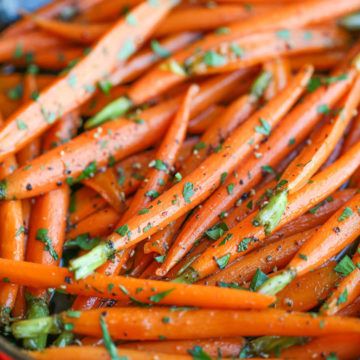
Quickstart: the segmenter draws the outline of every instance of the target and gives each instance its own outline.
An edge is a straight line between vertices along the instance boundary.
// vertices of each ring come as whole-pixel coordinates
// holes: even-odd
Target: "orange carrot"
[[[288,60],[291,68],[296,70],[305,65],[306,64],[310,63],[314,66],[316,70],[328,70],[339,64],[339,63],[344,57],[344,52],[340,50],[331,50],[326,52],[310,54],[298,54],[294,56],[289,56]]]
[[[290,313],[280,310],[237,311],[221,310],[184,310],[174,311],[164,308],[156,308],[144,309],[127,307],[129,308],[116,308],[92,310],[80,313],[78,318],[74,318],[63,313],[56,317],[49,317],[38,319],[20,321],[12,325],[12,332],[16,338],[22,338],[45,332],[60,333],[64,323],[73,324],[73,333],[101,337],[100,318],[102,313],[108,327],[109,332],[113,339],[138,340],[157,340],[161,334],[167,333],[167,339],[185,339],[204,338],[222,336],[226,337],[239,336],[277,335],[296,336],[321,336],[337,334],[358,334],[360,330],[360,320],[355,318],[341,317],[325,317],[321,316],[315,317],[310,314],[295,312]],[[170,321],[164,324],[162,319],[167,316]],[[201,330],[197,325],[202,323]],[[124,334],[123,328],[127,328]]]
[[[67,177],[69,182],[83,180],[95,173],[98,168],[113,160],[117,161],[147,148],[157,141],[166,128],[172,116],[179,106],[180,98],[176,98],[160,104],[141,113],[141,123],[122,118],[108,123],[101,127],[84,133],[67,143],[39,157],[31,162],[31,169],[22,168],[14,174],[12,178],[8,177],[6,182],[0,184],[0,198],[20,198],[36,196],[41,193],[55,189],[57,181],[65,181]],[[218,101],[231,91],[242,78],[247,75],[248,71],[240,71],[211,79],[201,86],[201,90],[194,100],[191,113],[196,114],[206,108],[212,103]],[[45,170],[49,168],[53,171]]]
[[[133,245],[154,233],[165,224],[180,217],[208,197],[220,184],[222,173],[230,172],[252,151],[252,145],[247,144],[251,138],[254,146],[264,139],[264,133],[269,134],[271,128],[277,124],[302,93],[304,88],[312,73],[312,67],[306,67],[289,83],[288,87],[275,98],[234,131],[230,137],[224,142],[222,150],[209,156],[202,165],[155,200],[150,203],[151,209],[148,213],[134,217],[126,224],[120,223],[118,229],[107,239],[113,246],[111,254],[113,249],[120,250]],[[93,271],[97,266],[93,267],[87,259],[97,252],[108,253],[109,249],[105,242],[80,259],[71,260],[71,269],[76,271],[78,277],[80,273],[86,274]],[[267,120],[260,122],[259,118]],[[87,265],[83,268],[85,260]]]
[[[272,75],[272,80],[265,92],[264,98],[268,101],[273,97],[280,91],[284,89],[288,82],[291,76],[288,61],[283,58],[275,58],[277,59],[271,60],[264,65],[265,70],[269,71]]]
[[[330,107],[336,103],[350,87],[355,75],[355,70],[351,68],[346,79],[332,83],[328,88],[322,86],[309,95],[288,114],[274,131],[267,142],[263,144],[256,150],[256,154],[261,154],[260,158],[255,156],[248,159],[247,163],[238,168],[224,183],[203,205],[200,209],[196,209],[194,213],[188,220],[170,251],[162,267],[164,271],[171,268],[191,247],[194,242],[208,229],[218,223],[218,216],[227,212],[242,196],[246,197],[248,192],[261,181],[264,171],[269,172],[288,154],[293,150],[295,146],[303,141],[323,115],[318,112],[318,108],[322,103]]]
[[[217,105],[213,105],[189,121],[188,131],[192,134],[200,134],[204,132],[208,127],[210,127],[217,118],[221,117],[224,111],[225,110],[223,106]]]
[[[342,149],[342,153],[344,153],[352,147],[356,142],[360,140],[360,113],[354,117],[354,118],[351,124],[351,126],[343,144]]]
[[[355,301],[350,304],[343,309],[339,311],[340,312],[336,315],[345,316],[359,316],[360,312],[360,297],[358,297]]]
[[[119,62],[123,62],[141,45],[152,30],[174,5],[167,0],[160,0],[159,6],[153,7],[147,3],[141,4],[134,10],[133,14],[141,26],[132,26],[123,20],[119,20],[99,41],[89,54],[65,75],[55,82],[40,94],[36,102],[32,102],[20,109],[7,122],[6,126],[1,129],[0,134],[1,147],[0,152],[0,159],[20,149],[43,132],[64,113],[69,112],[83,103],[89,98],[94,87],[102,79],[104,72],[112,70]],[[22,119],[23,125],[19,130],[17,118]],[[11,38],[12,46],[15,47],[14,40]],[[31,38],[33,45],[35,39]]]
[[[355,10],[360,7],[360,2],[356,0],[347,1],[340,4],[333,4],[329,7],[326,1],[321,0],[305,3],[296,3],[282,8],[278,11],[270,11],[229,26],[229,32],[223,35],[211,34],[193,44],[175,55],[163,64],[169,64],[172,68],[184,62],[187,58],[191,57],[196,49],[202,49],[204,52],[211,49],[219,44],[237,39],[249,34],[256,34],[263,31],[277,30],[286,28],[290,29],[304,26],[340,16],[344,14]],[[188,77],[182,73],[169,71],[164,71],[160,65],[141,79],[138,83],[135,83],[129,93],[130,98],[136,103],[139,104],[165,91],[171,87],[181,82],[186,81]],[[151,83],[151,88],[147,85]]]
[[[58,267],[27,262],[16,262],[12,260],[0,259],[0,272],[2,277],[8,277],[13,283],[40,288],[45,288],[49,287],[60,288],[71,294],[79,294],[87,296],[97,296],[141,303],[156,304],[166,304],[184,306],[195,306],[213,309],[263,309],[269,306],[276,298],[245,290],[230,289],[196,285],[176,284],[169,282],[150,280],[146,280],[120,276],[109,276],[96,273],[84,280],[76,281],[67,269]]]
[[[215,271],[221,265],[222,269],[237,258],[262,244],[266,235],[264,227],[258,225],[256,213],[249,216],[242,221],[228,233],[211,245],[211,246],[200,258],[196,260],[182,277],[180,281],[184,281],[192,282],[201,279]],[[286,204],[286,211],[281,217],[280,222],[275,226],[275,231],[309,210],[327,197],[351,176],[360,163],[360,143],[353,147],[345,154],[334,163],[312,178],[311,181],[298,192],[290,196]],[[354,215],[351,220],[357,219],[359,217]],[[279,212],[282,214],[281,206]]]

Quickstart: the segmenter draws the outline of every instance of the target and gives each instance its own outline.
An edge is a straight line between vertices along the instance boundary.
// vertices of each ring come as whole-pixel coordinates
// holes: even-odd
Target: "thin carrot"
[[[109,333],[114,339],[137,340],[157,340],[161,334],[167,333],[167,339],[183,339],[204,338],[222,336],[226,337],[237,336],[277,335],[296,336],[321,336],[337,334],[358,334],[360,330],[360,322],[357,318],[337,317],[314,317],[310,314],[294,312],[290,313],[280,310],[237,311],[221,310],[185,310],[174,311],[164,308],[141,309],[128,307],[129,308],[111,308],[106,310],[104,318],[108,325]],[[25,338],[46,332],[55,334],[62,330],[64,322],[72,324],[74,333],[100,337],[101,331],[99,319],[105,309],[99,309],[79,313],[79,318],[73,318],[64,313],[56,317],[20,321],[12,324],[13,335],[17,338]],[[162,319],[168,316],[169,322],[164,324]],[[202,324],[201,329],[196,325]],[[123,328],[127,328],[124,334]],[[147,324],[152,324],[151,328]]]
[[[339,335],[334,335],[315,338],[305,345],[291,347],[282,351],[281,355],[282,357],[296,360],[302,360],[306,358],[311,359],[319,359],[330,356],[345,360],[349,360],[357,358],[360,354],[360,350],[358,345],[360,338],[357,334],[349,334],[345,335],[341,334]]]
[[[325,300],[340,277],[334,270],[337,262],[331,262],[325,266],[315,270],[300,277],[290,284],[277,294],[277,302],[275,306],[284,310],[301,311],[307,311],[313,309]]]
[[[28,15],[24,16],[31,21],[39,28],[44,31],[77,43],[84,44],[92,44],[111,28],[112,24],[84,24],[64,22],[56,20],[48,19],[43,18],[37,15]]]
[[[218,216],[227,212],[245,194],[244,196],[261,181],[264,172],[273,171],[273,167],[277,164],[293,150],[295,146],[303,141],[323,115],[318,112],[319,105],[325,104],[330,108],[336,103],[351,86],[355,75],[355,70],[350,68],[346,79],[332,83],[328,88],[321,86],[315,91],[307,95],[303,102],[299,104],[288,114],[274,131],[267,142],[263,144],[256,150],[256,154],[261,154],[260,158],[255,156],[248,159],[247,163],[238,168],[234,173],[227,178],[222,186],[210,196],[200,209],[196,209],[194,213],[188,220],[170,251],[162,267],[163,272],[172,267],[191,247],[194,242],[208,229],[218,223]]]
[[[217,118],[221,117],[224,111],[225,110],[223,106],[217,105],[213,105],[189,121],[188,132],[192,134],[200,134],[204,132]]]
[[[352,147],[356,142],[360,140],[360,113],[359,112],[354,118],[351,124],[350,128],[343,144],[341,152],[344,153]]]
[[[259,288],[260,292],[273,294],[279,291],[296,277],[303,275],[316,268],[336,254],[347,245],[357,238],[360,234],[360,214],[357,210],[360,204],[360,194],[357,194],[337,211],[330,218],[320,229],[317,233],[312,236],[299,250],[298,252],[282,272],[266,282]],[[357,147],[356,145],[351,149],[341,158],[343,158],[354,149],[360,148],[360,142]]]
[[[347,258],[350,268],[347,273],[343,274],[344,278],[323,305],[321,309],[322,313],[329,315],[333,315],[337,313],[348,305],[352,303],[360,294],[360,271],[358,267],[360,260],[360,254],[359,247],[353,257],[352,261],[348,258]]]
[[[215,287],[195,285],[175,284],[169,282],[150,280],[146,280],[120,276],[109,276],[96,273],[84,280],[76,281],[67,269],[58,267],[27,262],[16,262],[12,260],[0,259],[0,266],[2,277],[8,277],[15,283],[40,288],[45,288],[49,287],[60,288],[71,294],[79,294],[87,296],[99,296],[105,298],[134,301],[152,304],[166,304],[184,306],[196,306],[208,308],[231,309],[263,309],[270,305],[275,299],[274,297],[237,289],[220,289]],[[11,269],[7,268],[11,265]]]
[[[84,133],[67,143],[39,157],[30,163],[31,169],[22,168],[10,178],[0,184],[0,198],[18,198],[31,197],[56,188],[57,181],[64,181],[68,178],[68,182],[83,180],[96,172],[97,168],[103,166],[113,160],[117,161],[147,148],[158,140],[161,135],[165,130],[173,115],[179,106],[180,97],[160,104],[141,113],[141,119],[145,122],[138,122],[123,118],[106,124],[98,128]],[[231,91],[236,85],[249,72],[241,71],[221,76],[208,80],[201,86],[201,90],[194,100],[191,112],[194,115],[206,108],[212,103],[218,101]],[[53,171],[45,170],[49,168]]]
[[[271,30],[287,28],[295,28],[319,22],[329,19],[334,18],[355,10],[360,7],[360,2],[357,0],[352,0],[338,4],[332,3],[330,7],[327,1],[320,0],[306,3],[296,3],[291,5],[285,6],[277,11],[270,11],[229,26],[229,32],[223,35],[211,34],[202,39],[178,53],[165,62],[174,68],[174,64],[180,64],[193,55],[196,49],[201,49],[206,51],[226,41],[232,41],[246,35]],[[186,81],[188,77],[183,74],[179,75],[179,72],[163,71],[161,65],[142,78],[139,82],[132,86],[129,95],[133,102],[139,104],[147,100],[181,82]],[[151,83],[151,88],[147,85]]]
[[[344,52],[340,50],[331,50],[326,52],[310,54],[298,54],[294,56],[289,56],[288,60],[290,65],[291,69],[297,70],[298,69],[306,64],[310,63],[314,66],[316,70],[328,70],[339,64],[339,63],[344,57]]]
[[[69,112],[83,103],[90,97],[93,87],[102,79],[104,72],[112,70],[119,62],[123,62],[142,44],[158,22],[164,17],[174,4],[166,0],[160,0],[159,5],[154,7],[147,3],[140,4],[132,14],[142,26],[132,26],[121,19],[103,36],[89,54],[65,75],[55,82],[40,94],[36,102],[32,102],[22,108],[8,120],[6,126],[1,129],[0,134],[1,147],[0,152],[0,158],[17,151],[43,132],[63,114]],[[24,125],[19,129],[17,122],[19,117]],[[11,39],[13,46],[15,41]],[[53,37],[50,38],[54,42]]]
[[[269,101],[272,98],[280,91],[284,89],[288,82],[291,76],[288,61],[283,58],[278,58],[268,61],[264,66],[265,70],[269,71],[272,75],[272,80],[265,92],[264,96],[265,100]]]
[[[204,254],[192,264],[190,268],[184,273],[179,281],[193,282],[205,277],[215,271],[221,265],[222,269],[237,258],[262,244],[266,236],[265,230],[256,222],[257,214],[254,213],[243,220],[235,227],[212,245]],[[312,178],[311,181],[298,192],[290,196],[287,203],[285,212],[282,216],[280,221],[274,230],[275,231],[309,210],[327,197],[349,178],[358,166],[360,162],[360,143],[353,147],[345,154],[334,163]],[[350,219],[357,219],[357,215]]]
[[[221,183],[221,174],[232,171],[252,150],[252,145],[248,144],[249,139],[253,139],[254,146],[264,139],[264,133],[269,134],[271,128],[277,124],[302,93],[312,73],[312,67],[306,67],[289,83],[288,87],[275,98],[234,131],[228,139],[224,142],[222,150],[208,157],[201,166],[156,199],[150,203],[151,209],[148,213],[134,217],[126,224],[119,223],[120,228],[106,239],[114,246],[109,252],[113,253],[113,249],[120,250],[133,245],[156,232],[162,225],[178,218],[194,207],[209,196]],[[85,256],[71,261],[71,269],[76,271],[77,276],[85,276],[99,266],[92,267],[91,262],[98,258],[99,251],[107,258],[109,251],[108,245],[104,242]],[[258,119],[266,119],[265,123]],[[138,229],[141,229],[139,234]]]

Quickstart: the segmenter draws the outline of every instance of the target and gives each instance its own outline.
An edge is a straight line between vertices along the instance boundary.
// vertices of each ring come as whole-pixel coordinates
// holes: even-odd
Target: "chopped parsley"
[[[357,268],[356,267],[353,262],[351,258],[347,255],[345,255],[341,261],[335,266],[334,270],[341,275],[345,277],[346,276],[347,276],[353,271]]]
[[[256,126],[255,129],[256,132],[261,134],[269,136],[271,132],[271,126],[265,119],[261,118],[259,119],[261,126]]]
[[[152,50],[155,54],[161,58],[168,58],[170,55],[171,57],[171,52],[162,46],[160,44],[157,40],[152,40],[150,45]]]
[[[59,257],[52,244],[52,242],[49,236],[48,235],[48,230],[43,228],[41,228],[37,230],[36,235],[36,240],[38,240],[44,243],[45,245],[45,250],[48,251],[54,260],[58,260]]]
[[[186,182],[184,185],[183,191],[182,194],[184,199],[186,203],[191,203],[191,198],[194,194],[193,185],[191,182]]]
[[[340,222],[344,221],[350,217],[350,216],[354,214],[353,213],[352,209],[349,207],[345,207],[341,215],[338,217],[338,221]]]
[[[157,303],[161,301],[163,299],[173,291],[176,289],[172,288],[171,289],[158,293],[149,297],[149,300],[155,303]]]
[[[224,269],[227,265],[230,259],[231,255],[230,253],[227,254],[219,258],[217,258],[215,257],[214,259],[220,269]]]

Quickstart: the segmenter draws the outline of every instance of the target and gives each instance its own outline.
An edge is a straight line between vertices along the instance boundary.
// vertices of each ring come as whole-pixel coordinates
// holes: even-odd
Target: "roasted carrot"
[[[94,336],[101,336],[101,331],[99,319],[103,312],[108,325],[109,332],[114,339],[137,340],[157,340],[160,334],[166,333],[168,339],[187,339],[223,336],[229,337],[234,336],[278,335],[295,336],[321,336],[337,334],[358,334],[360,330],[360,322],[357,318],[343,317],[314,317],[310,314],[295,312],[290,313],[280,310],[238,311],[216,310],[185,310],[174,311],[164,308],[156,308],[144,309],[127,307],[129,308],[116,308],[92,310],[80,313],[78,318],[74,318],[64,313],[54,317],[45,317],[41,319],[27,320],[20,321],[12,324],[12,332],[16,338],[23,338],[49,332],[55,334],[60,332],[65,323],[73,324],[73,331],[78,334]],[[169,317],[169,322],[164,324],[162,318]],[[201,329],[196,325],[202,323]],[[120,330],[126,328],[126,333]],[[151,328],[147,324],[152,324]]]
[[[195,285],[175,284],[169,282],[150,280],[146,280],[120,276],[108,276],[96,273],[84,280],[76,281],[67,269],[58,267],[26,262],[16,262],[12,260],[0,259],[0,270],[3,277],[7,276],[12,282],[29,286],[35,286],[39,288],[53,287],[62,289],[69,293],[124,300],[135,301],[152,304],[166,304],[184,306],[196,306],[209,308],[234,309],[263,309],[270,305],[275,299],[274,297],[237,289],[220,289],[215,287]],[[10,264],[14,266],[10,269],[6,269]]]
[[[17,151],[46,130],[60,117],[62,113],[67,113],[85,102],[91,95],[92,90],[98,81],[102,80],[104,71],[110,71],[120,62],[124,62],[143,42],[155,26],[167,13],[175,5],[166,0],[160,0],[159,6],[153,7],[147,3],[140,4],[134,11],[133,15],[142,26],[132,26],[120,19],[99,41],[90,53],[81,61],[77,64],[65,75],[55,82],[40,94],[36,102],[32,102],[18,111],[12,118],[8,120],[6,126],[1,129],[0,134],[1,147],[0,152],[0,158]],[[24,125],[19,130],[17,122],[20,117]],[[14,47],[14,40],[11,40]]]
[[[339,63],[344,57],[344,51],[338,50],[329,51],[325,52],[310,54],[300,54],[293,56],[289,56],[288,60],[291,68],[295,70],[306,64],[310,63],[314,66],[316,70],[328,70],[339,64]]]
[[[256,220],[258,213],[254,213],[246,218],[230,231],[214,243],[210,247],[204,254],[192,264],[190,268],[184,273],[179,281],[193,282],[205,277],[213,272],[220,267],[224,268],[237,258],[262,244],[266,236],[264,228],[259,225]],[[334,163],[312,178],[311,181],[298,192],[290,196],[286,205],[286,210],[277,226],[276,225],[275,231],[309,210],[327,197],[343,183],[348,179],[358,166],[360,161],[360,143],[353,147],[345,154]],[[357,219],[359,216],[353,216],[351,220]],[[282,215],[282,208],[280,212]]]
[[[141,113],[141,123],[127,119],[120,119],[106,124],[102,127],[84,133],[73,140],[39,157],[31,162],[31,169],[19,169],[14,179],[8,178],[6,182],[1,184],[0,198],[15,198],[31,197],[56,188],[57,181],[65,181],[67,177],[69,182],[82,180],[96,172],[97,168],[103,166],[113,160],[117,161],[145,149],[157,141],[159,137],[165,130],[173,115],[179,106],[180,97],[160,104]],[[191,112],[194,115],[206,108],[212,103],[217,101],[234,88],[237,83],[249,72],[241,71],[221,76],[211,79],[201,86],[201,90],[194,100]],[[47,168],[53,169],[49,173]]]
[[[360,312],[360,297],[358,297],[355,301],[350,304],[343,309],[339,311],[340,312],[336,315],[345,316],[359,316]]]
[[[269,136],[270,129],[278,123],[301,94],[312,73],[312,67],[306,67],[298,74],[280,94],[234,131],[232,135],[224,142],[222,150],[208,157],[201,166],[156,199],[150,203],[151,209],[148,213],[134,217],[125,224],[119,224],[119,229],[107,238],[113,246],[110,253],[115,249],[120,250],[133,245],[156,232],[157,229],[167,222],[177,219],[209,196],[219,185],[221,181],[221,174],[232,171],[252,150],[252,146],[248,144],[249,139],[253,139],[253,145],[258,144],[264,137],[264,132]],[[97,254],[93,259],[92,255],[100,251],[107,257],[110,250],[104,242],[85,256],[71,262],[71,269],[83,276],[93,271],[98,265],[93,268],[90,262],[99,256]],[[257,130],[265,126],[267,130]],[[265,123],[258,119],[267,119]],[[139,234],[138,229],[141,229]]]
[[[211,34],[202,39],[178,53],[163,64],[168,63],[173,69],[175,64],[179,65],[188,58],[191,57],[196,49],[200,49],[206,51],[226,41],[231,41],[241,37],[250,33],[256,33],[264,31],[287,28],[294,28],[307,25],[336,17],[358,9],[360,6],[359,0],[352,0],[344,3],[328,6],[328,2],[319,0],[306,3],[298,3],[284,7],[278,11],[272,11],[244,20],[229,27],[229,32],[223,35]],[[165,91],[178,83],[185,81],[188,77],[183,74],[175,73],[171,71],[164,71],[162,65],[150,72],[131,88],[129,95],[134,102],[139,104],[156,95]],[[147,85],[151,83],[151,88]]]
[[[269,71],[272,75],[272,80],[269,85],[265,91],[264,96],[265,100],[269,101],[272,98],[280,91],[284,89],[289,80],[291,75],[289,66],[288,61],[283,58],[277,58],[270,61],[264,65],[265,70]]]
[[[190,120],[188,128],[188,132],[192,134],[200,134],[204,132],[218,117],[221,117],[225,109],[222,106],[218,105],[213,105],[197,116]]]
[[[256,184],[260,182],[264,171],[273,171],[273,167],[284,157],[292,151],[296,145],[302,142],[322,116],[318,111],[318,107],[323,103],[330,107],[336,103],[350,87],[355,75],[355,69],[350,69],[347,78],[333,83],[327,88],[320,86],[317,90],[310,94],[288,114],[274,131],[267,142],[261,145],[256,151],[261,157],[250,157],[247,162],[236,170],[224,183],[203,205],[200,209],[196,209],[194,213],[186,223],[169,253],[162,268],[165,272],[188,251],[196,240],[208,229],[218,222],[218,216],[230,210],[243,194],[247,194]]]
[[[342,153],[344,153],[352,146],[358,141],[360,140],[360,114],[357,114],[354,118],[352,122],[349,130],[342,147]]]
[[[258,290],[263,293],[270,293],[274,294],[279,291],[296,277],[303,275],[316,268],[336,254],[360,235],[360,215],[357,210],[359,206],[360,198],[360,194],[357,194],[330,217],[330,219],[300,248],[298,252],[290,262],[285,270],[263,284]],[[360,148],[360,142],[351,149],[343,157],[354,149]]]

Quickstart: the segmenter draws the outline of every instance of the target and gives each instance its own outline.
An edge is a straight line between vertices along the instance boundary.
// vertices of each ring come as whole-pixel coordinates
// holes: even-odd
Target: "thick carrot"
[[[201,347],[205,353],[206,353],[210,356],[215,357],[220,353],[222,357],[237,357],[245,343],[245,340],[241,337],[237,337],[233,338],[227,338],[191,340],[165,341],[134,342],[126,344],[122,344],[122,348],[129,349],[135,349],[141,351],[153,351],[171,354],[186,354],[196,346]]]
[[[0,198],[13,197],[19,198],[36,196],[42,192],[54,189],[58,181],[63,181],[69,176],[68,183],[77,180],[83,180],[95,172],[97,168],[105,165],[110,161],[122,159],[132,154],[145,149],[157,141],[166,128],[179,105],[180,97],[160,104],[141,113],[141,118],[144,122],[131,121],[127,119],[121,119],[108,123],[101,127],[84,133],[68,143],[41,156],[31,162],[31,169],[20,168],[12,179],[8,178],[6,182],[0,184]],[[194,115],[206,108],[212,103],[218,101],[231,91],[242,78],[247,75],[248,71],[240,71],[211,79],[201,86],[201,90],[194,100],[191,112]],[[53,170],[48,172],[49,167]]]
[[[199,282],[208,285],[214,285],[224,283],[233,283],[242,284],[250,281],[258,269],[265,273],[269,273],[276,267],[277,269],[285,267],[302,244],[310,237],[314,230],[310,230],[303,233],[296,234],[266,245],[265,246],[250,253],[228,267],[205,279]]]
[[[305,359],[322,359],[325,357],[323,356],[336,358],[344,360],[351,360],[357,358],[360,354],[360,350],[358,345],[360,340],[359,336],[355,334],[349,334],[345,335],[341,334],[342,335],[334,335],[315,338],[307,344],[300,346],[294,346],[282,351],[281,356],[286,359],[302,360]]]
[[[358,267],[360,263],[360,253],[358,248],[352,260],[353,264],[351,267],[350,273],[346,275],[344,279],[343,279],[323,305],[321,309],[322,313],[328,315],[333,315],[337,313],[348,305],[355,301],[360,294],[360,271]]]
[[[109,334],[115,339],[136,340],[157,340],[159,336],[165,333],[168,339],[185,339],[204,338],[222,336],[226,337],[239,336],[279,335],[294,336],[321,336],[337,334],[358,334],[360,330],[360,320],[355,318],[339,317],[325,317],[321,316],[315,317],[310,314],[295,312],[290,313],[280,310],[237,311],[231,310],[184,310],[174,311],[164,308],[156,308],[144,309],[127,307],[129,308],[116,308],[92,310],[80,313],[78,318],[73,318],[64,313],[56,317],[20,321],[12,324],[13,335],[17,338],[24,338],[45,332],[59,333],[66,322],[72,324],[74,333],[100,337],[101,331],[99,319],[102,313],[108,325]],[[161,320],[165,317],[169,317],[169,322],[165,323]],[[200,329],[197,324],[202,324]]]
[[[261,144],[257,152],[261,157],[250,157],[247,162],[236,170],[212,196],[208,198],[201,208],[195,210],[193,215],[188,220],[170,251],[162,267],[164,271],[168,269],[182,257],[191,247],[194,242],[209,228],[218,223],[218,216],[230,210],[242,195],[247,193],[261,181],[264,170],[272,171],[275,166],[294,149],[296,145],[302,142],[321,118],[322,114],[318,113],[318,108],[322,104],[332,107],[350,87],[355,75],[355,70],[351,68],[346,79],[332,83],[328,88],[321,86],[314,92],[310,94],[288,114],[274,131],[266,143]]]
[[[187,58],[191,57],[196,49],[209,50],[215,46],[228,41],[230,42],[245,35],[257,33],[263,31],[287,28],[296,28],[329,19],[337,17],[360,8],[360,2],[357,0],[353,0],[337,4],[333,3],[330,7],[328,2],[323,0],[306,3],[299,3],[283,7],[277,11],[270,11],[229,26],[229,32],[223,35],[211,34],[202,39],[178,53],[165,62],[171,65],[183,63]],[[181,82],[186,81],[188,77],[181,74],[163,70],[161,64],[159,67],[150,72],[137,83],[133,86],[129,93],[130,98],[136,103],[142,103],[160,93]],[[147,85],[151,83],[151,88]]]
[[[147,3],[140,4],[134,11],[133,15],[141,26],[132,26],[121,19],[102,37],[90,53],[81,61],[77,64],[65,75],[55,82],[40,94],[36,102],[32,102],[20,109],[7,122],[6,126],[1,129],[0,134],[1,147],[0,152],[0,159],[22,148],[34,138],[42,133],[63,114],[69,112],[83,103],[90,97],[93,89],[97,82],[102,80],[104,73],[109,72],[120,62],[124,62],[143,42],[156,25],[174,5],[167,0],[160,0],[158,6],[154,7]],[[17,122],[19,117],[24,125],[19,129]]]
[[[225,267],[237,258],[262,244],[266,236],[265,230],[256,222],[257,214],[256,213],[249,216],[242,221],[228,233],[211,245],[209,249],[198,259],[194,262],[188,270],[182,276],[181,281],[193,282],[205,277],[215,271],[219,266],[219,258],[221,267]],[[302,188],[302,191],[294,194],[290,196],[286,205],[286,209],[275,229],[275,231],[306,212],[323,200],[333,192],[346,181],[360,164],[360,143],[350,149],[346,154],[341,157],[334,163],[311,179],[312,181]],[[358,216],[353,216],[350,220],[357,219]]]
[[[40,360],[60,360],[74,358],[78,360],[97,360],[99,359],[110,360],[111,358],[107,349],[101,346],[94,347],[94,346],[67,346],[62,348],[52,347],[40,352],[30,352],[29,354],[33,359]],[[122,346],[117,349],[118,359],[145,360],[151,360],[155,359],[160,360],[190,360],[193,358],[188,355],[179,355],[173,354],[148,351],[144,352],[131,349],[125,349],[125,351]]]
[[[333,270],[337,262],[331,262],[325,266],[308,273],[295,280],[281,291],[277,295],[277,302],[275,306],[284,310],[301,311],[307,311],[319,305],[329,294],[336,283],[341,277]]]
[[[360,314],[360,297],[358,297],[355,301],[350,304],[343,309],[339,311],[340,312],[336,315],[345,316],[359,316]]]
[[[331,69],[337,65],[338,65],[340,61],[344,58],[344,51],[338,50],[330,50],[332,51],[327,51],[319,53],[309,54],[298,54],[294,56],[289,56],[288,60],[291,68],[295,70],[306,64],[310,63],[314,66],[316,70],[327,70]]]
[[[207,128],[211,126],[214,121],[218,118],[221,117],[225,109],[223,106],[217,105],[213,105],[189,121],[188,132],[192,134],[200,134],[204,132]]]
[[[92,44],[111,28],[112,24],[108,24],[104,23],[100,24],[85,24],[64,22],[56,20],[50,19],[46,19],[36,15],[28,15],[27,18],[31,21],[39,28],[44,31],[49,33],[74,42],[82,44]]]
[[[182,33],[169,36],[158,41],[154,40],[151,43],[151,49],[141,51],[136,55],[130,59],[126,65],[117,67],[109,76],[108,80],[111,84],[116,85],[134,80],[151,66],[165,57],[169,56],[173,53],[188,45],[199,38],[199,33],[191,32],[182,32]]]
[[[336,254],[346,246],[356,239],[360,234],[360,213],[357,211],[360,204],[360,194],[357,194],[330,217],[330,219],[300,248],[298,252],[282,272],[264,283],[258,290],[263,293],[270,293],[274,294],[279,291],[293,280],[297,276],[303,275],[316,268]],[[360,142],[358,146],[354,146],[348,153],[355,149],[360,148]]]
[[[73,0],[57,0],[59,1],[52,2],[38,9],[35,13],[36,14],[46,18],[52,18],[56,16],[62,16],[64,9],[69,8],[76,13],[78,12],[82,12],[92,7],[98,3],[102,3],[102,0],[79,0],[74,4]],[[22,34],[34,28],[34,24],[30,20],[25,18],[18,21],[14,23],[3,31],[3,36],[8,38],[13,37],[16,35]]]
[[[287,88],[232,133],[224,143],[222,149],[208,157],[201,166],[156,199],[150,203],[151,209],[148,213],[134,217],[126,224],[120,223],[118,230],[108,237],[108,242],[114,246],[111,250],[105,242],[100,245],[82,258],[72,260],[71,267],[79,276],[80,272],[84,276],[99,266],[93,268],[91,264],[99,255],[92,256],[100,251],[104,254],[113,253],[113,249],[120,250],[133,245],[156,232],[163,225],[180,217],[205,199],[220,185],[222,174],[233,171],[236,166],[249,154],[254,146],[264,139],[264,134],[269,135],[270,131],[288,111],[301,94],[312,73],[312,67],[306,67],[290,82]],[[252,145],[247,144],[251,138],[253,140]],[[262,123],[259,118],[263,119]]]
[[[151,304],[166,304],[184,306],[197,306],[212,309],[218,308],[223,309],[263,309],[269,306],[275,299],[274,297],[252,292],[246,290],[230,289],[196,285],[175,284],[168,282],[152,280],[146,280],[120,276],[109,276],[96,273],[84,280],[76,281],[67,269],[58,267],[26,262],[16,262],[12,260],[0,259],[0,270],[2,277],[8,277],[11,282],[39,288],[53,287],[62,289],[69,293],[123,300],[135,301]],[[7,268],[11,265],[12,269]]]

